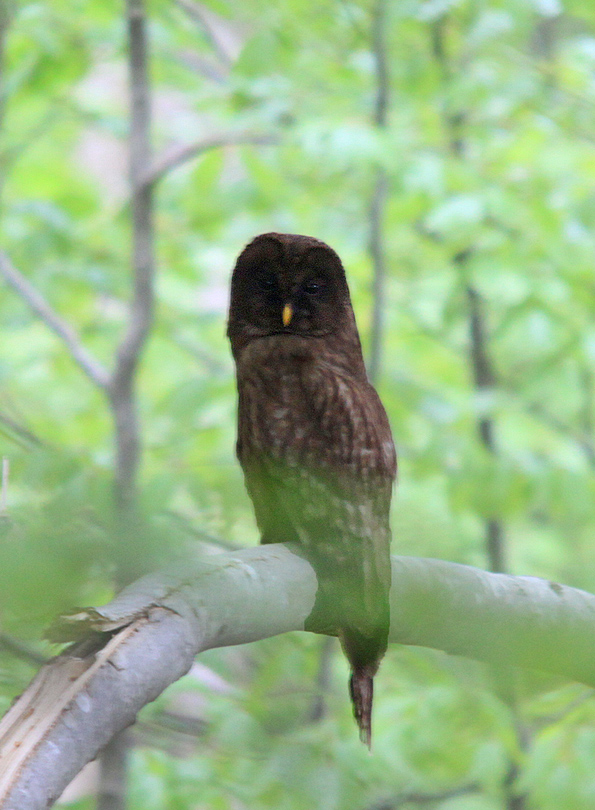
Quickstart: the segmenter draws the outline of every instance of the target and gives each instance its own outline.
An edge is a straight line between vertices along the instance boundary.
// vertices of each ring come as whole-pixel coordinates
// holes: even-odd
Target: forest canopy
[[[328,242],[344,259],[368,368],[389,414],[399,458],[399,478],[392,511],[393,552],[549,579],[595,593],[595,148],[595,7],[577,0],[323,0],[291,0],[266,8],[254,0],[201,2],[28,2],[0,1],[0,456],[4,459],[0,505],[0,710],[26,687],[40,661],[60,649],[40,637],[59,612],[107,602],[122,583],[181,559],[257,544],[258,534],[235,454],[235,386],[225,327],[231,269],[239,251],[255,234],[271,230],[309,234]],[[595,804],[592,689],[527,671],[512,674],[429,650],[391,646],[377,678],[374,754],[360,750],[345,694],[346,668],[332,640],[294,633],[248,645],[205,652],[185,677],[142,711],[133,730],[128,793],[129,808],[393,808],[586,810]],[[95,805],[88,785],[71,806],[83,810]],[[142,23],[146,52],[135,50]]]

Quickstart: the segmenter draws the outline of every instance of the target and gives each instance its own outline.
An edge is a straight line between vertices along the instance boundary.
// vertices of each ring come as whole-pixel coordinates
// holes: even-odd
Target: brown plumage
[[[350,692],[361,739],[370,746],[373,678],[387,646],[389,619],[390,557],[389,507],[396,470],[396,458],[389,424],[383,406],[367,378],[343,266],[337,254],[326,244],[309,236],[272,233],[257,236],[239,256],[232,277],[228,332],[236,365],[238,393],[238,455],[264,543],[296,542],[316,569],[319,585],[315,606],[307,625],[337,634],[351,666]]]

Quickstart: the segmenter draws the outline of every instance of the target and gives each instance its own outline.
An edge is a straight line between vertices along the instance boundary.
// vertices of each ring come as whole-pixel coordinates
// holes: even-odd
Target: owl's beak
[[[284,327],[288,326],[292,318],[293,314],[293,309],[290,303],[286,303],[283,308],[282,313],[282,322]]]

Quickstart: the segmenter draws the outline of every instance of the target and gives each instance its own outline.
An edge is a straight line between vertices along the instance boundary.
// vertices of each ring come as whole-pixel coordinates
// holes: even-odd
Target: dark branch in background
[[[450,86],[453,79],[453,71],[450,58],[446,51],[445,32],[448,18],[446,14],[436,20],[430,27],[432,51],[439,71],[443,94],[441,101],[442,116],[444,120],[448,143],[448,149],[452,155],[461,158],[464,152],[464,144],[461,134],[461,128],[465,121],[465,115],[462,110],[451,108]]]
[[[319,651],[318,668],[315,685],[315,695],[308,714],[308,720],[315,723],[320,721],[326,716],[326,696],[329,691],[332,659],[336,646],[335,639],[331,637],[327,637],[322,640]]]
[[[152,187],[142,181],[147,167],[151,165],[150,130],[150,95],[147,62],[147,39],[145,13],[143,0],[127,0],[130,101],[131,105],[129,152],[129,168],[132,191],[132,253],[133,291],[126,331],[117,351],[116,367],[108,390],[116,429],[116,498],[120,508],[127,510],[134,506],[136,481],[140,458],[140,440],[134,379],[138,364],[153,322],[154,306],[154,275]]]
[[[10,524],[10,520],[7,507],[8,501],[8,489],[9,467],[10,463],[8,457],[3,457],[1,461],[0,484],[0,527],[5,527]]]
[[[6,38],[10,22],[8,4],[8,0],[0,0],[0,128],[3,122],[6,93],[6,84],[4,78],[4,55]]]
[[[395,798],[383,800],[373,805],[369,810],[400,810],[400,808],[407,808],[411,805],[416,805],[431,806],[456,798],[476,793],[480,793],[480,786],[472,784],[454,789],[433,793],[418,792],[404,793],[397,796]]]
[[[431,28],[431,41],[433,54],[439,71],[442,88],[442,112],[448,143],[448,150],[454,158],[463,159],[465,148],[461,127],[465,120],[465,113],[451,105],[453,73],[449,56],[446,50],[445,33],[447,14],[434,22]],[[468,284],[470,355],[473,379],[476,390],[481,393],[493,388],[495,379],[486,345],[484,323],[478,294],[472,284]],[[490,571],[501,572],[506,571],[504,530],[501,520],[493,517],[485,520],[486,548]],[[478,420],[478,429],[481,442],[490,454],[496,455],[493,420],[489,417],[481,415]],[[453,261],[460,270],[459,275],[463,278],[468,277],[467,265],[474,249],[470,246],[455,255]]]
[[[595,470],[595,445],[593,439],[595,425],[589,426],[594,403],[592,398],[589,405],[589,397],[593,397],[593,393],[589,389],[589,384],[583,375],[590,372],[587,367],[582,373],[584,401],[581,410],[581,425],[577,426],[570,424],[548,410],[543,401],[533,400],[518,402],[518,407],[550,430],[571,441],[584,456],[589,465]],[[440,330],[429,327],[411,310],[408,314],[415,324],[417,330],[431,340],[446,348],[455,356],[459,351]],[[519,394],[516,381],[499,374],[498,379],[498,388],[518,400]],[[441,238],[437,233],[429,229],[422,220],[414,223],[415,230],[423,237],[439,243]],[[541,363],[543,371],[551,372],[555,363],[568,360],[569,355],[556,352]],[[425,388],[424,394],[438,398],[442,397],[438,391]],[[504,321],[499,324],[492,332],[492,337],[502,329]],[[518,233],[510,229],[508,234],[511,239],[518,238]],[[493,220],[485,223],[501,228],[501,223]],[[572,347],[577,346],[577,341],[572,337]],[[413,385],[412,380],[407,380],[407,385]],[[588,294],[595,292],[589,288]],[[414,383],[419,389],[419,382]]]
[[[387,28],[386,17],[386,0],[377,0],[373,13],[372,28],[372,40],[376,82],[376,95],[373,121],[377,127],[386,128],[389,102],[389,75],[386,42],[386,32]]]
[[[595,428],[593,416],[594,410],[594,382],[592,370],[585,364],[580,371],[581,383],[583,398],[580,417],[580,426],[581,444],[591,467],[595,469],[595,449],[593,443]]]
[[[488,392],[494,388],[495,382],[495,376],[487,350],[484,319],[479,295],[473,286],[468,285],[466,290],[469,304],[469,319],[470,353],[474,384],[478,393]],[[497,572],[506,572],[504,532],[502,521],[496,518],[488,518],[486,522],[487,553],[490,570]],[[478,419],[478,430],[481,442],[489,453],[496,456],[497,452],[493,421],[491,417],[481,414]]]
[[[478,390],[491,390],[496,382],[486,348],[485,329],[481,307],[480,297],[475,288],[469,285],[466,289],[469,305],[470,318],[469,325],[471,362],[475,384]],[[492,453],[496,451],[494,438],[493,423],[488,417],[480,417],[478,424],[479,435],[486,448]],[[459,263],[463,264],[464,260],[460,258]]]
[[[132,723],[138,711],[190,668],[195,654],[206,649],[250,642],[293,630],[302,630],[314,604],[317,586],[315,573],[307,562],[284,545],[268,545],[210,557],[137,580],[103,608],[83,610],[63,620],[55,637],[84,639],[44,667],[0,723],[0,807],[21,810],[45,810],[77,772],[118,731]],[[393,556],[393,587],[391,593],[391,642],[433,648],[503,666],[531,667],[595,686],[595,595],[533,577],[514,577],[438,560]]]
[[[66,346],[72,358],[89,378],[101,389],[107,389],[109,382],[108,372],[92,357],[82,345],[75,331],[57,315],[41,295],[12,264],[6,255],[0,252],[0,273],[40,319],[59,337]]]
[[[463,129],[467,114],[458,106],[454,80],[464,67],[460,62],[453,68],[452,61],[448,53],[445,33],[448,17],[446,13],[431,26],[432,47],[435,60],[438,67],[442,92],[441,107],[449,152],[454,160],[463,160],[465,156],[465,139]],[[485,323],[479,295],[472,282],[467,281],[470,277],[468,264],[474,250],[473,244],[455,254],[453,261],[459,272],[459,277],[465,281],[469,310],[469,350],[473,383],[478,395],[490,391],[495,386],[495,375],[487,347]],[[515,723],[518,745],[521,750],[527,750],[529,743],[528,731],[523,726],[516,707],[517,695],[516,681],[506,661],[496,661],[492,670],[502,697],[509,705]],[[503,521],[498,516],[490,516],[484,520],[486,547],[489,569],[494,572],[506,571],[505,534]],[[518,773],[517,761],[510,756],[507,774],[503,784],[507,810],[522,810],[525,806],[525,796],[516,792],[515,784]],[[477,427],[481,443],[489,454],[496,458],[497,452],[493,420],[491,416],[480,414],[477,420]]]
[[[383,222],[388,189],[388,181],[386,169],[381,165],[376,168],[374,184],[369,210],[369,249],[372,261],[373,273],[373,305],[371,329],[369,364],[369,378],[375,384],[379,377],[382,358],[382,346],[384,327],[385,290],[386,282],[386,264],[383,234]],[[386,45],[386,0],[376,0],[373,15],[371,33],[376,82],[376,91],[373,121],[376,128],[380,131],[386,130],[389,99],[389,78]]]

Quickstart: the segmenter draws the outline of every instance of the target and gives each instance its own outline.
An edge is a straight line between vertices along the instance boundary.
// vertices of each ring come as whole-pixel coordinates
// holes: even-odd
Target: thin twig
[[[220,377],[225,376],[229,379],[231,371],[229,364],[223,362],[200,344],[188,340],[181,332],[175,331],[168,335],[169,339],[175,346],[183,351],[205,367],[211,377]]]
[[[481,792],[479,786],[475,784],[471,784],[459,788],[433,793],[417,792],[405,793],[401,794],[394,798],[389,798],[381,801],[371,806],[370,810],[395,810],[413,804],[417,804],[424,805],[440,803],[457,797]]]
[[[232,54],[224,46],[221,39],[217,34],[210,18],[214,14],[193,0],[177,0],[177,5],[186,12],[190,18],[197,22],[211,46],[218,59],[226,69],[230,68],[234,60]]]
[[[10,20],[8,5],[7,0],[0,0],[0,125],[1,127],[4,115],[5,98],[6,90],[5,91],[6,83],[4,73],[5,71],[4,58],[6,38]]]
[[[585,364],[580,372],[581,384],[583,399],[580,416],[580,427],[582,438],[581,442],[591,466],[595,466],[595,451],[593,446],[594,428],[593,410],[594,404],[594,382],[592,370]]]
[[[141,185],[153,185],[165,175],[182,164],[210,150],[233,145],[269,145],[277,143],[278,139],[274,136],[263,133],[241,132],[235,133],[231,132],[202,138],[187,144],[176,144],[172,146],[157,159],[146,174],[141,179]]]
[[[369,241],[369,249],[372,261],[373,273],[372,291],[373,295],[369,363],[369,375],[371,382],[375,384],[379,378],[382,360],[382,348],[384,329],[385,288],[386,284],[386,266],[382,224],[387,193],[387,181],[386,172],[383,167],[378,167],[370,206],[369,221],[370,232]]]
[[[213,149],[234,145],[269,145],[277,143],[278,139],[274,136],[263,133],[249,132],[231,132],[199,139],[191,143],[173,145],[160,156],[154,162],[141,178],[140,183],[142,187],[153,186],[165,175],[184,163]]]
[[[384,322],[386,272],[385,249],[383,235],[383,223],[385,206],[388,192],[388,180],[386,170],[382,165],[377,167],[373,190],[369,210],[369,247],[373,268],[373,306],[370,343],[369,376],[374,384],[380,375]],[[376,92],[373,119],[374,125],[380,130],[386,129],[389,98],[389,75],[385,37],[386,21],[386,0],[377,0],[372,21],[372,42],[376,81]]]
[[[13,419],[4,413],[0,413],[0,429],[3,424],[11,433],[10,439],[30,450],[31,446],[40,447],[45,447],[46,443],[43,441],[31,431],[18,423]]]
[[[0,252],[0,273],[11,287],[15,290],[34,312],[62,341],[67,347],[72,358],[95,385],[104,390],[109,386],[109,375],[106,369],[98,362],[90,354],[82,345],[78,336],[72,327],[60,318],[41,295],[19,271],[15,268],[6,255]]]
[[[7,517],[8,484],[9,476],[9,461],[8,457],[3,457],[2,460],[1,479],[0,492],[0,517]]]
[[[348,20],[349,24],[361,43],[364,43],[368,41],[368,31],[361,25],[352,5],[346,0],[340,0],[340,6],[341,6],[346,19]]]
[[[591,436],[579,434],[569,425],[547,410],[540,401],[533,401],[523,404],[525,411],[550,429],[570,440],[577,445],[578,449],[583,453],[587,462],[591,468],[595,469],[595,449]]]
[[[14,656],[31,664],[37,666],[45,664],[49,660],[48,657],[39,652],[29,645],[4,633],[0,633],[0,648],[3,648]]]
[[[61,108],[61,99],[53,99],[51,106],[19,139],[18,142],[8,146],[2,153],[2,164],[3,172],[0,180],[4,180],[9,171],[40,138],[48,136],[53,126],[59,122],[63,122],[63,111]]]
[[[238,545],[194,524],[188,517],[172,509],[166,509],[162,512],[167,518],[176,522],[181,530],[204,543],[210,545],[214,545],[219,548],[225,549],[231,551],[240,549]]]
[[[377,0],[372,21],[372,40],[374,64],[376,79],[376,92],[374,114],[374,124],[383,129],[387,126],[387,120],[389,100],[389,75],[386,42],[386,0]]]

